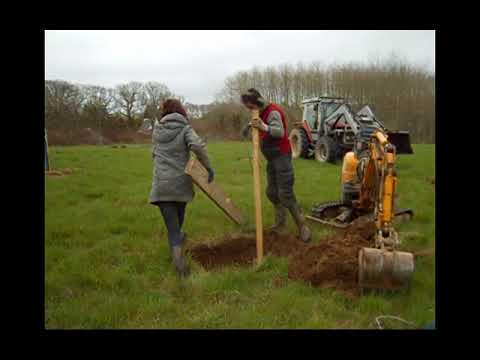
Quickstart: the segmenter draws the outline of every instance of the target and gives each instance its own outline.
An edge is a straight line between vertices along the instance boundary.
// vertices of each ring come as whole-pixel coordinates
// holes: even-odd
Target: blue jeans
[[[169,243],[171,247],[176,246],[180,246],[183,239],[183,235],[181,231],[182,226],[184,221],[184,217],[186,205],[186,202],[156,202],[160,210],[166,226],[167,227]]]

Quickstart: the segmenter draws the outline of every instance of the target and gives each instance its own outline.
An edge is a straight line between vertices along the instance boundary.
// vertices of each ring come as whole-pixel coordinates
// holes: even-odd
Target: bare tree
[[[130,126],[133,122],[135,114],[140,111],[141,101],[143,88],[142,83],[133,81],[128,83],[119,85],[115,88],[115,95],[114,99],[119,113],[124,116],[127,120],[127,126]]]
[[[163,100],[173,95],[172,93],[166,85],[155,81],[144,83],[142,96],[141,101],[144,108],[144,118],[156,118],[159,114],[160,107]]]
[[[93,122],[99,133],[99,143],[103,145],[103,136],[104,122],[108,119],[114,100],[114,93],[113,89],[97,86],[84,86],[83,89],[85,99],[83,107],[83,114],[87,122]]]
[[[83,95],[79,86],[60,80],[47,80],[45,83],[45,119],[47,128],[52,128],[77,129],[79,126],[80,108],[83,101]]]

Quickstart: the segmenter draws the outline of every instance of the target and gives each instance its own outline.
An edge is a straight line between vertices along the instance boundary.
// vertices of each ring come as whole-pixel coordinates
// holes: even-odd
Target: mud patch
[[[317,287],[331,287],[345,291],[349,296],[358,294],[357,286],[358,266],[358,252],[363,246],[371,247],[373,242],[372,238],[375,232],[374,222],[356,223],[347,229],[338,230],[337,232],[322,239],[318,245],[309,245],[302,242],[294,235],[275,235],[271,234],[264,237],[264,253],[282,257],[288,257],[290,262],[288,276],[292,280],[306,281]],[[228,238],[218,244],[210,246],[206,245],[199,245],[189,249],[192,258],[208,270],[219,268],[228,265],[247,265],[252,264],[256,258],[256,245],[254,236],[242,236],[234,238]]]
[[[49,170],[45,171],[45,175],[48,176],[54,176],[59,177],[69,175],[73,173],[74,172],[70,169],[66,168],[67,169],[63,169]]]

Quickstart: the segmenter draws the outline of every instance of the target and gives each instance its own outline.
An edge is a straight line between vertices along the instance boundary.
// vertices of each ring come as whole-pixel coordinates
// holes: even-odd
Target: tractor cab
[[[340,98],[324,97],[315,98],[302,101],[303,107],[303,122],[305,122],[312,133],[312,135],[315,140],[318,136],[318,130],[322,123],[332,114],[340,107],[344,100]],[[335,125],[340,128],[346,125],[344,122],[339,122]]]

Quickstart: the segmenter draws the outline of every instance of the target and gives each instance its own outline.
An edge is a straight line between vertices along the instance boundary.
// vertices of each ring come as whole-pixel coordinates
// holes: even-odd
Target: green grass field
[[[434,256],[418,258],[411,290],[392,293],[369,293],[362,297],[351,299],[332,289],[322,289],[287,279],[288,263],[286,259],[268,256],[260,267],[229,267],[219,271],[206,272],[198,264],[192,263],[192,276],[185,280],[178,279],[168,259],[168,247],[165,228],[158,209],[148,204],[152,170],[150,145],[130,145],[126,148],[85,146],[79,147],[54,147],[50,149],[51,166],[55,169],[70,168],[74,172],[66,177],[45,177],[45,328],[376,328],[375,317],[381,315],[394,315],[422,326],[433,320],[435,315],[435,260]],[[242,229],[235,225],[198,189],[194,200],[187,208],[185,228],[191,243],[212,243],[220,240],[227,234],[254,231],[254,212],[251,170],[248,158],[251,145],[247,142],[220,142],[208,144],[208,149],[216,174],[216,179],[248,217],[248,222]],[[397,206],[414,208],[415,214],[413,221],[396,225],[404,241],[403,248],[411,251],[435,247],[435,188],[431,181],[435,175],[435,145],[415,145],[415,155],[399,155],[397,164],[398,180]],[[295,191],[301,205],[308,213],[313,203],[340,199],[340,165],[320,164],[312,160],[294,160],[296,180]],[[272,208],[264,194],[263,205],[265,228],[273,223]],[[329,231],[321,225],[312,224],[316,243]],[[404,327],[401,323],[389,322],[388,327]],[[264,177],[266,163],[262,162],[261,171]],[[289,217],[289,228],[294,231],[294,224]],[[265,188],[265,176],[261,185]]]

